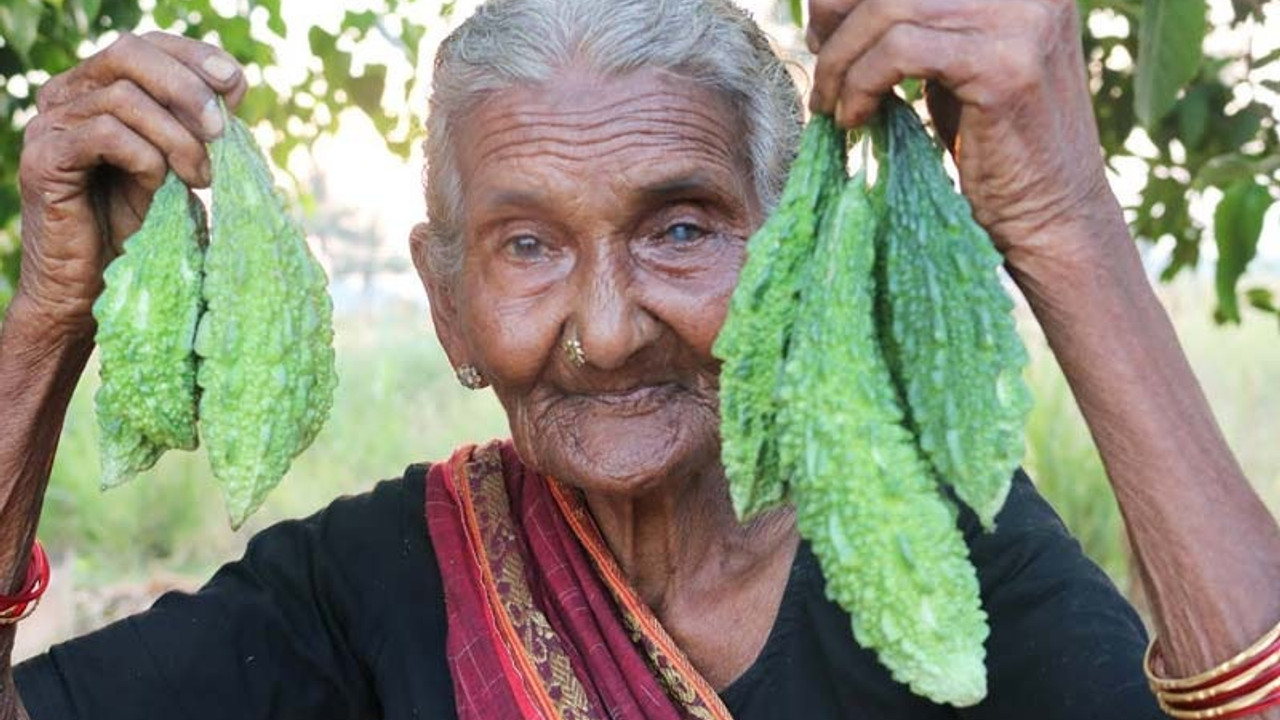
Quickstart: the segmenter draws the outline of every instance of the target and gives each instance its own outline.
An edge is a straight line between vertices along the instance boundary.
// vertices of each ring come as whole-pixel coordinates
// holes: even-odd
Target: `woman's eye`
[[[527,260],[536,259],[542,257],[546,251],[546,247],[538,238],[528,235],[523,235],[512,238],[507,244],[507,249],[509,253],[518,259]]]
[[[677,223],[668,227],[664,234],[664,238],[674,244],[679,245],[686,245],[691,244],[699,240],[707,234],[700,226],[689,223]]]

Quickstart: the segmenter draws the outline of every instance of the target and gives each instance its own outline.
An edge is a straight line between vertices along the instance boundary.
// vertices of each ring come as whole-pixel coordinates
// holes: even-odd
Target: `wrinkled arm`
[[[1027,296],[1064,371],[1101,454],[1125,520],[1170,674],[1189,675],[1208,669],[1248,647],[1280,620],[1280,528],[1240,469],[1220,431],[1165,312],[1148,283],[1117,203],[1110,201],[1076,223],[1060,225],[1028,245],[1040,248],[1034,257],[1008,256],[1010,269]],[[1280,717],[1274,710],[1263,717]]]
[[[22,584],[67,406],[92,348],[92,339],[85,330],[77,333],[55,333],[33,314],[20,294],[15,300],[0,331],[0,407],[5,409],[0,415],[0,580],[6,593],[13,593]],[[0,625],[0,676],[4,693],[0,696],[0,720],[25,720],[27,716],[14,688],[10,660],[16,626]]]
[[[1219,430],[1165,314],[1147,282],[1120,209],[1106,182],[1081,46],[1077,5],[1069,0],[810,0],[809,43],[818,53],[811,106],[850,126],[867,121],[875,111],[881,95],[904,77],[925,77],[950,91],[955,121],[938,125],[960,137],[957,164],[963,189],[1034,309],[1092,431],[1124,515],[1171,674],[1189,674],[1210,668],[1252,644],[1280,619],[1280,530],[1236,463]]]

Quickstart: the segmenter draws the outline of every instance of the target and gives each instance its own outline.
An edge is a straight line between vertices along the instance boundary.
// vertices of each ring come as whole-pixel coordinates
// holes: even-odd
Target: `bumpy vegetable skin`
[[[884,102],[876,138],[881,171],[876,193],[883,206],[884,221],[877,238],[877,270],[879,334],[894,379],[905,396],[909,422],[939,479],[953,486],[958,496],[975,511],[985,527],[991,529],[1009,491],[1012,475],[1024,454],[1024,430],[1032,399],[1021,376],[1028,359],[1010,313],[1012,302],[1000,284],[996,271],[1002,260],[983,229],[974,221],[968,201],[955,190],[942,165],[937,148],[910,107],[892,97]]]
[[[172,172],[156,192],[141,228],[124,243],[124,254],[112,262],[104,272],[105,289],[92,307],[98,326],[96,340],[99,351],[101,385],[95,397],[104,488],[119,485],[152,466],[167,449],[195,449],[198,443],[196,409],[196,357],[192,349],[202,304],[201,283],[206,228],[204,206]]]
[[[875,333],[873,283],[875,219],[861,173],[848,183],[823,222],[816,250],[807,269],[806,292],[800,306],[784,371],[780,420],[783,458],[795,458],[791,487],[799,530],[811,543],[823,569],[827,594],[850,613],[857,642],[875,651],[894,678],[931,700],[962,706],[973,705],[986,695],[983,643],[988,633],[975,572],[956,522],[955,507],[942,496],[903,419],[903,413]]]
[[[729,314],[713,349],[715,356],[723,360],[720,376],[722,456],[730,483],[732,501],[740,517],[749,518],[785,500],[788,469],[780,464],[775,423],[778,406],[776,389],[800,293],[803,265],[811,255],[821,208],[844,175],[844,135],[827,116],[817,116],[805,128],[799,150],[776,210],[751,238],[747,248],[748,257],[731,302]]]
[[[302,230],[288,214],[274,187],[268,166],[242,122],[229,115],[224,136],[211,145],[214,183],[212,236],[206,258],[205,311],[197,335],[196,350],[201,359],[199,370],[201,430],[215,476],[221,485],[233,527],[238,525],[261,504],[267,493],[279,482],[295,457],[310,445],[329,413],[337,380],[334,366],[332,311],[325,273],[309,251]]]

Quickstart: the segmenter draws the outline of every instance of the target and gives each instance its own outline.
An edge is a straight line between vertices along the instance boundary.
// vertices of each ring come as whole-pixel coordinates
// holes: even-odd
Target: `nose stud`
[[[564,340],[562,347],[568,360],[574,367],[581,368],[586,364],[586,359],[584,350],[581,342],[575,333]]]

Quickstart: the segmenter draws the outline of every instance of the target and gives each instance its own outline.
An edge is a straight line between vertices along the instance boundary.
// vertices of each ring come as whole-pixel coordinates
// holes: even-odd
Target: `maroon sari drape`
[[[460,449],[449,461],[434,465],[426,478],[426,514],[428,530],[443,578],[448,622],[447,649],[460,720],[536,719],[563,720],[732,720],[709,683],[698,674],[627,583],[576,492],[524,467],[509,441]]]

